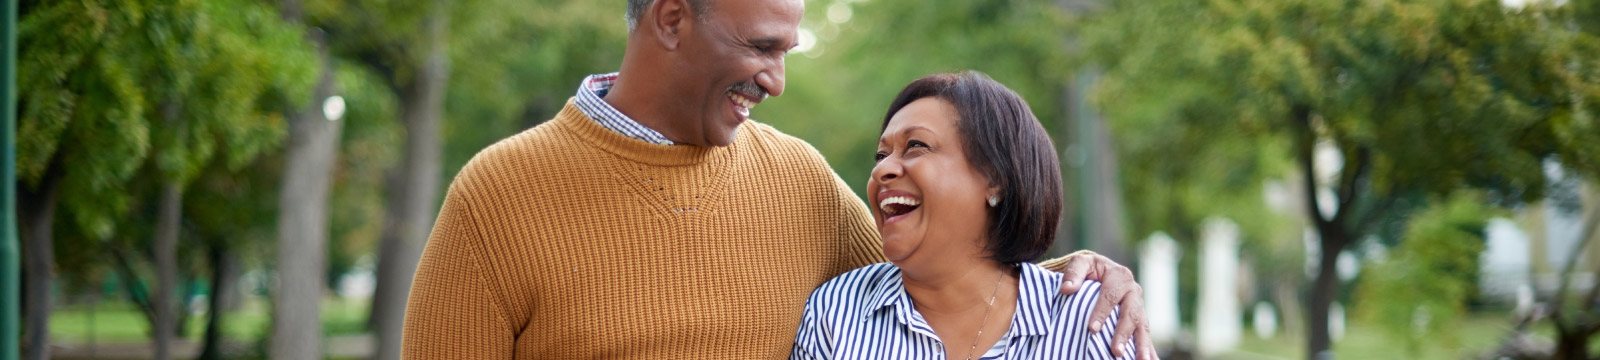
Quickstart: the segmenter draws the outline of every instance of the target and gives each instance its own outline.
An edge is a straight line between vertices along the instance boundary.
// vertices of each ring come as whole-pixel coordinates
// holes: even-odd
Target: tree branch
[[[1347,163],[1345,167],[1347,176],[1342,177],[1340,184],[1338,204],[1334,217],[1331,222],[1335,224],[1347,224],[1346,219],[1353,212],[1352,205],[1357,197],[1359,182],[1369,175],[1371,164],[1371,151],[1365,147],[1357,147],[1356,152],[1356,157],[1353,164]],[[1351,165],[1354,165],[1353,171]]]
[[[1584,228],[1580,233],[1581,237],[1577,246],[1570,252],[1560,276],[1560,285],[1553,301],[1553,311],[1557,314],[1553,317],[1559,328],[1563,320],[1561,316],[1566,295],[1570,289],[1572,275],[1576,270],[1579,257],[1596,236],[1597,227],[1600,227],[1600,208],[1592,208],[1586,217]],[[1588,297],[1591,304],[1597,295],[1595,289],[1600,289],[1600,284],[1596,284]],[[1587,307],[1590,304],[1582,304]]]
[[[154,309],[148,300],[148,292],[141,284],[137,275],[123,250],[119,248],[115,248],[110,251],[115,261],[125,283],[124,288],[129,296],[130,300],[134,302],[145,316],[147,321],[152,324],[154,323]]]
[[[1314,148],[1316,137],[1311,127],[1311,112],[1308,107],[1301,105],[1296,105],[1291,112],[1291,121],[1295,126],[1297,133],[1296,152],[1301,168],[1303,185],[1305,186],[1307,210],[1313,224],[1321,233],[1326,233],[1326,229],[1330,224],[1321,212],[1317,197],[1317,189],[1315,171]]]

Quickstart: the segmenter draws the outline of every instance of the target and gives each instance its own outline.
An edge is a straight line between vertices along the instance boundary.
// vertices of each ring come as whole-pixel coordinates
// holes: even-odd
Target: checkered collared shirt
[[[585,78],[577,92],[575,103],[584,114],[606,128],[631,138],[659,145],[675,145],[675,143],[660,133],[641,124],[625,115],[603,100],[603,98],[615,83],[619,73],[589,75]]]

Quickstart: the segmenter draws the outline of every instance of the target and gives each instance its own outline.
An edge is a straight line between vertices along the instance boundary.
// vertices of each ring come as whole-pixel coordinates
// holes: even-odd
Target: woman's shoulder
[[[1059,291],[1065,276],[1061,273],[1052,271],[1031,263],[1021,264],[1021,273],[1025,277],[1024,286],[1029,286],[1033,288],[1030,293],[1035,294],[1042,303],[1046,304],[1052,318],[1059,320],[1077,315],[1086,315],[1093,311],[1096,302],[1100,297],[1101,282],[1093,280],[1084,280],[1084,284],[1075,292],[1071,294],[1064,294]]]
[[[807,308],[826,309],[858,306],[869,300],[873,295],[890,287],[898,284],[899,269],[891,263],[884,262],[865,266],[846,272],[831,279],[814,290],[807,302]]]

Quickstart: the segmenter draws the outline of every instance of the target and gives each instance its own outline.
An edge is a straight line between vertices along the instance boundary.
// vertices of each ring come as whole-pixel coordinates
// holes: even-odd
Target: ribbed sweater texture
[[[629,138],[598,125],[569,102],[554,119],[496,143],[477,154],[453,180],[415,274],[404,324],[403,352],[406,359],[680,359],[684,358],[779,359],[788,356],[808,295],[822,283],[849,270],[883,260],[879,240],[868,210],[809,144],[753,120],[740,126],[733,144],[721,147],[661,146]]]

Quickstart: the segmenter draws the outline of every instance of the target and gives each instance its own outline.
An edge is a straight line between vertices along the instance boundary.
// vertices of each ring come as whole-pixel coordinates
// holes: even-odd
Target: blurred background
[[[1143,287],[1153,341],[1170,359],[1592,359],[1600,357],[1600,244],[1600,18],[1600,0],[807,0],[799,47],[788,56],[786,94],[754,109],[753,118],[811,142],[859,195],[864,187],[885,109],[900,87],[927,73],[980,70],[1022,94],[1051,133],[1062,157],[1068,207],[1051,257],[1085,248],[1134,268]],[[395,358],[410,279],[446,187],[459,168],[482,147],[553,117],[586,75],[617,70],[626,39],[623,0],[12,0],[18,2],[15,168],[21,267],[20,305],[21,358],[108,359]]]

